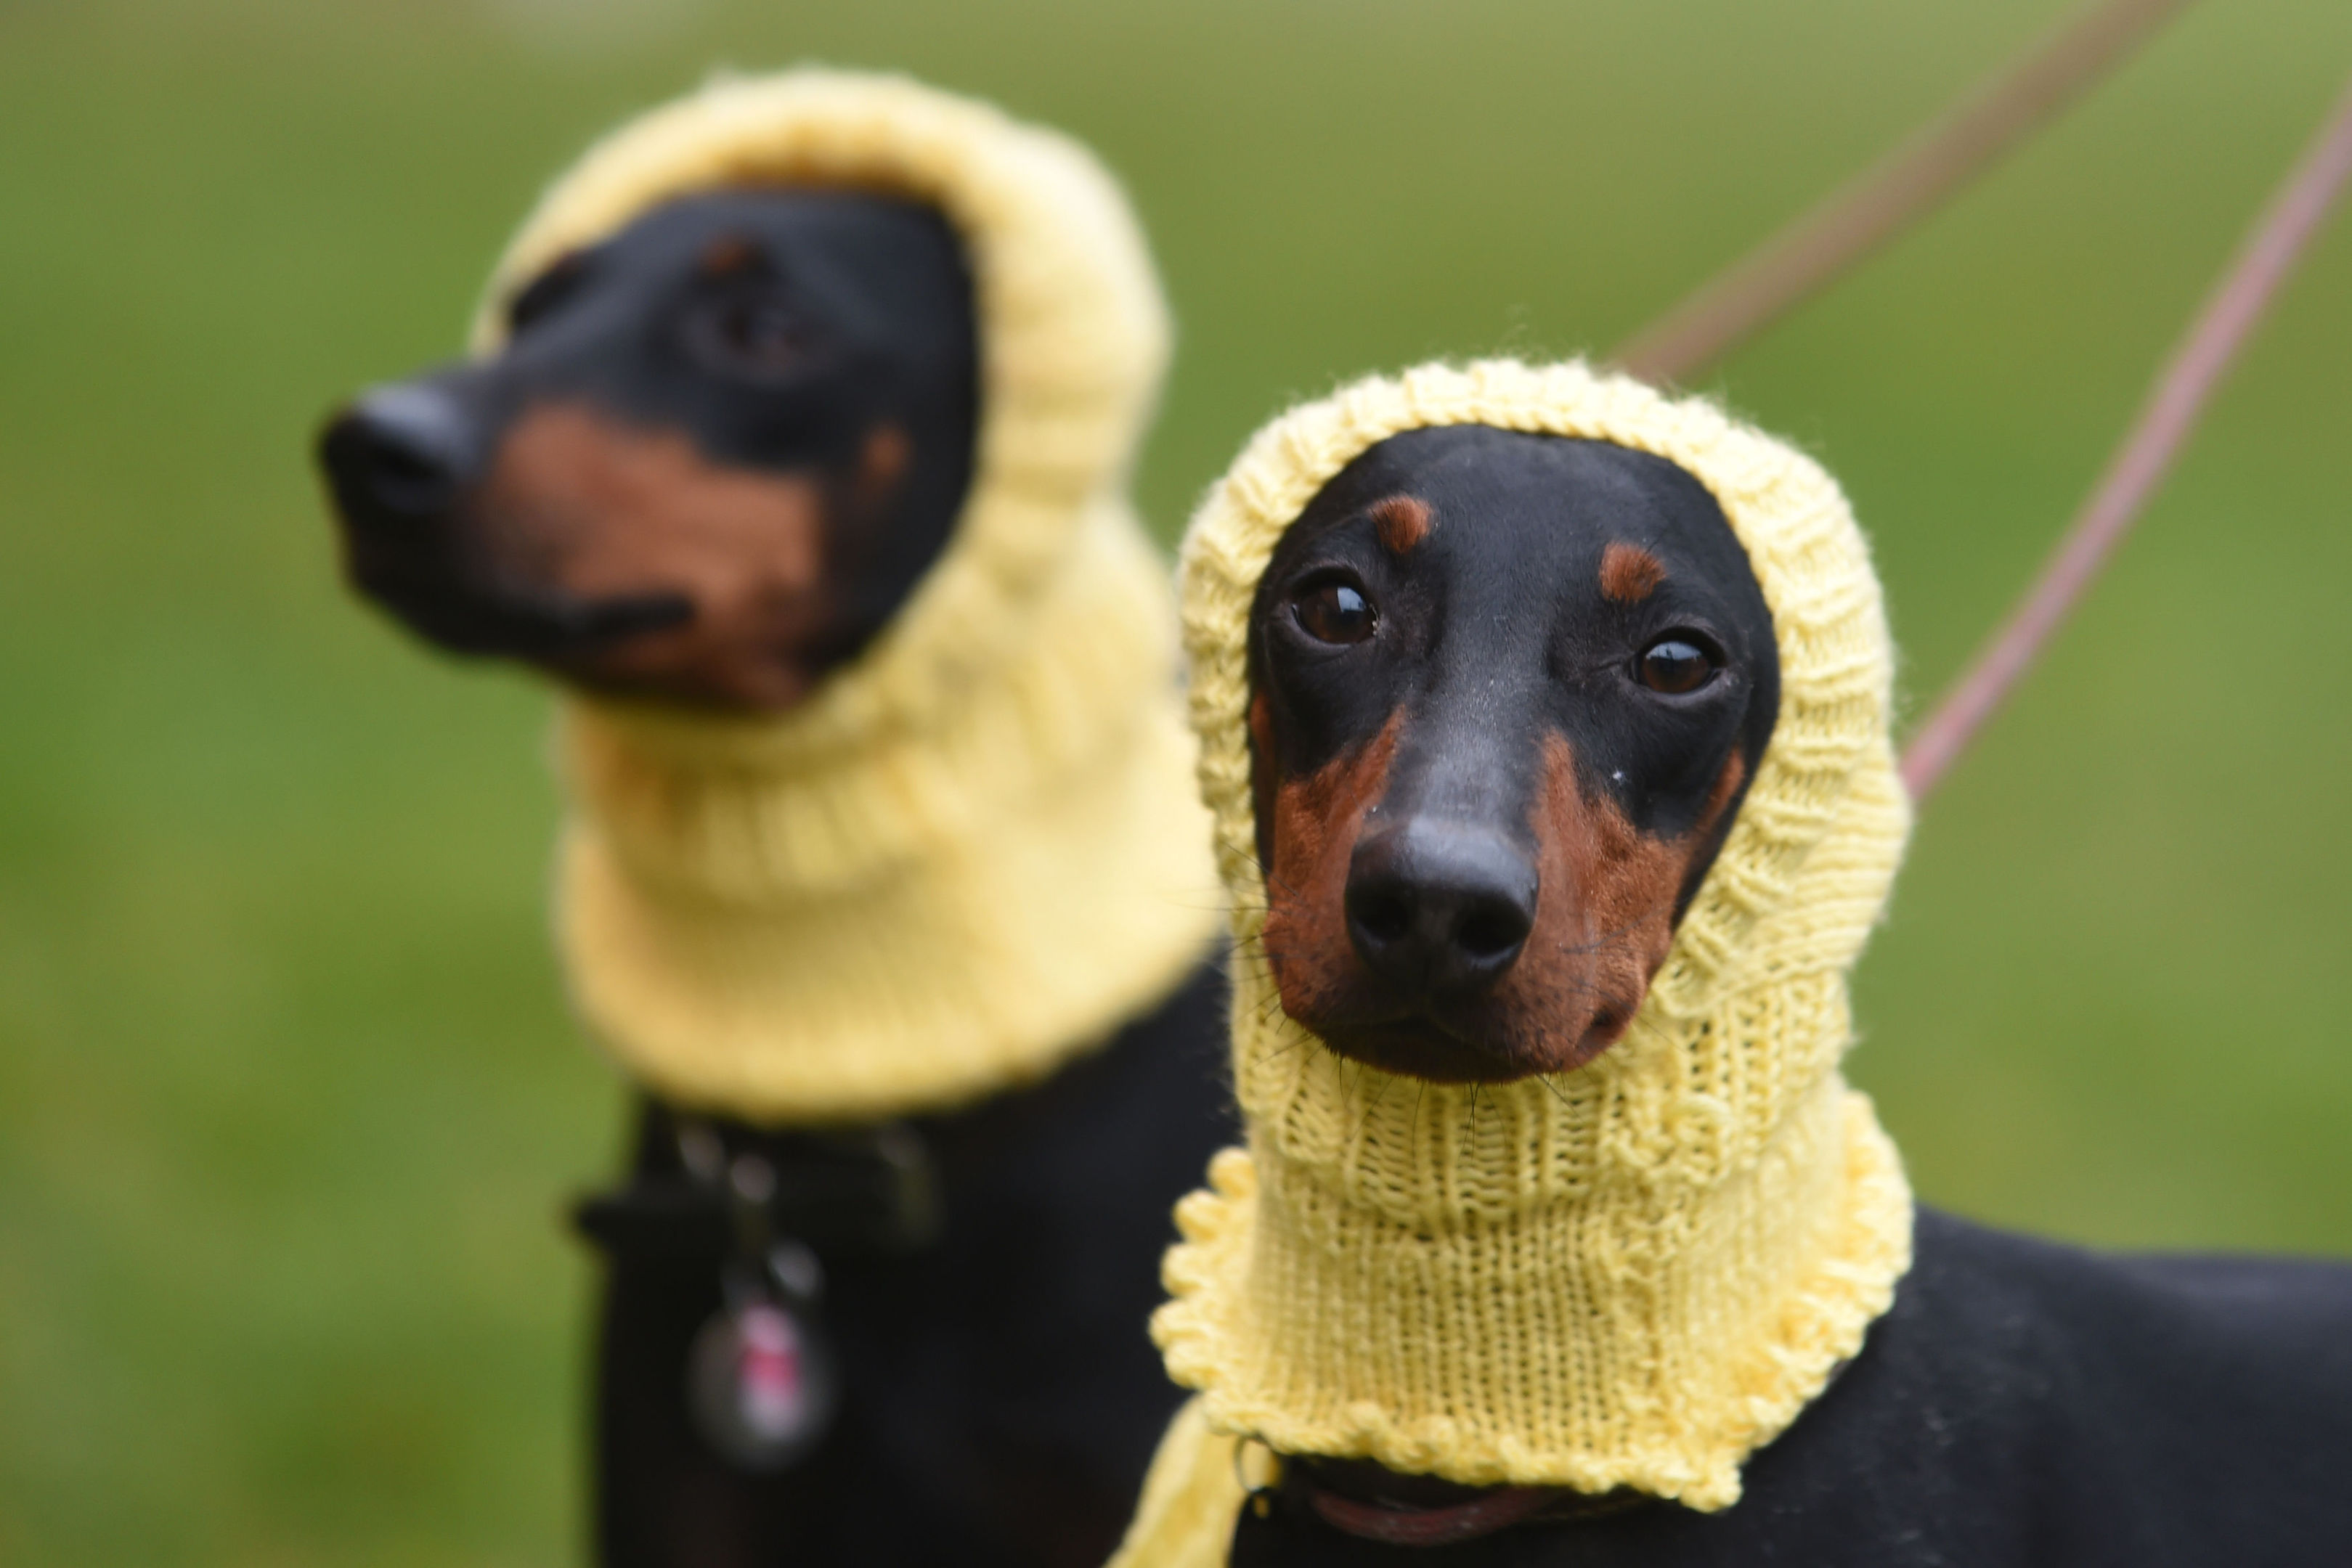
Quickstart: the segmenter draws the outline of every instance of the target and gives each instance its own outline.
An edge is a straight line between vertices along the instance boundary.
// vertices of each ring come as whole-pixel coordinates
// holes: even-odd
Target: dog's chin
[[[801,706],[829,672],[853,656],[858,645],[797,628],[782,636],[764,627],[749,635],[704,615],[694,600],[682,592],[656,591],[592,596],[511,582],[479,583],[456,573],[373,569],[355,561],[350,574],[358,591],[425,640],[451,653],[524,664],[583,694],[720,715],[771,717]]]
[[[1447,1018],[1428,1013],[1373,1019],[1313,1019],[1292,1014],[1338,1055],[1391,1074],[1439,1083],[1507,1083],[1528,1078],[1575,1071],[1596,1060],[1623,1037],[1631,1013],[1611,1009],[1593,1009],[1580,1021],[1570,1019],[1575,1033],[1511,1029],[1507,1023],[1478,1019]]]
[[[1520,1066],[1480,1043],[1463,1040],[1434,1026],[1406,1022],[1366,1027],[1309,1025],[1334,1054],[1392,1075],[1441,1083],[1507,1082],[1539,1070]]]
[[[608,652],[547,663],[544,667],[568,685],[589,694],[723,716],[772,717],[793,710],[806,701],[820,679],[817,674],[792,661],[757,657],[695,656],[693,652],[660,647],[661,639],[651,638]]]
[[[834,674],[854,662],[868,643],[810,614],[765,622],[728,615],[723,607],[689,623],[589,648],[573,657],[551,662],[545,666],[568,685],[591,693],[742,717],[776,717],[808,702]]]

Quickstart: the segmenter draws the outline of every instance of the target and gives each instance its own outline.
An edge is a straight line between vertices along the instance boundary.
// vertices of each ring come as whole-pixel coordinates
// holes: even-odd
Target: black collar
[[[922,1134],[905,1122],[828,1131],[766,1132],[737,1123],[697,1117],[649,1105],[635,1173],[626,1186],[583,1199],[575,1207],[574,1223],[602,1249],[612,1254],[678,1253],[721,1255],[742,1249],[747,1228],[821,1248],[888,1253],[917,1250],[936,1238],[940,1218],[931,1154]]]

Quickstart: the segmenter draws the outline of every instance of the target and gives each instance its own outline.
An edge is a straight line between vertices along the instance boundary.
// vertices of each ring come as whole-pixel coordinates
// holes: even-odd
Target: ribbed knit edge
[[[1433,1474],[1471,1485],[1552,1485],[1596,1494],[1625,1486],[1709,1512],[1732,1505],[1740,1496],[1739,1467],[1748,1455],[1782,1432],[1864,1343],[1871,1324],[1886,1312],[1911,1261],[1913,1198],[1896,1150],[1877,1123],[1868,1096],[1849,1088],[1843,1091],[1846,1154],[1844,1208],[1838,1239],[1776,1316],[1777,1333],[1754,1361],[1748,1396],[1701,1447],[1543,1454],[1514,1453],[1507,1435],[1465,1425],[1453,1449],[1433,1464],[1425,1437],[1400,1431],[1382,1410],[1358,1406],[1346,1427],[1325,1426],[1228,1391],[1223,1375],[1235,1328],[1221,1318],[1219,1285],[1243,1273],[1252,1241],[1258,1183],[1255,1163],[1244,1148],[1222,1150],[1210,1167],[1210,1188],[1187,1195],[1175,1212],[1182,1240],[1163,1260],[1163,1281],[1173,1298],[1155,1312],[1150,1329],[1177,1383],[1202,1391],[1195,1403],[1202,1433],[1261,1440],[1278,1452],[1370,1458],[1406,1473]]]

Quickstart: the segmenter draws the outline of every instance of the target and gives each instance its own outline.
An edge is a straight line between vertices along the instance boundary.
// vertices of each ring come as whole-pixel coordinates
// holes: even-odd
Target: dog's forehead
[[[652,207],[602,241],[557,258],[513,294],[513,305],[530,312],[530,300],[562,304],[563,326],[524,348],[525,357],[630,354],[642,345],[641,326],[662,311],[685,308],[722,289],[778,287],[844,342],[899,356],[969,350],[973,329],[971,267],[960,237],[941,209],[915,198],[831,187],[751,185],[685,193]]]
[[[1746,558],[1720,507],[1698,477],[1664,458],[1604,441],[1475,425],[1419,428],[1387,438],[1364,451],[1322,487],[1286,531],[1276,557],[1277,563],[1339,530],[1380,538],[1405,562],[1432,568],[1505,561],[1521,577],[1595,579],[1604,552],[1616,544],[1637,547],[1655,558],[1669,581],[1678,563],[1687,578],[1748,577]],[[1391,527],[1409,504],[1416,516],[1411,528]]]
[[[856,250],[877,244],[903,244],[914,236],[934,242],[950,231],[940,208],[918,199],[887,193],[785,184],[752,184],[698,192],[669,199],[633,219],[599,247],[618,256],[702,265],[718,250],[750,247],[781,258],[813,250]]]

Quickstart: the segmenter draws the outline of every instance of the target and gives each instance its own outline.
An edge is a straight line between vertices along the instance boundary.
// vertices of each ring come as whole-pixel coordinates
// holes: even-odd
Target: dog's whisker
[[[1598,936],[1584,943],[1559,945],[1553,949],[1559,953],[1569,955],[1589,954],[1599,951],[1621,942],[1645,923],[1645,916],[1638,918]]]
[[[1277,889],[1294,897],[1300,896],[1299,891],[1281,878],[1259,857],[1255,854],[1244,852],[1243,858],[1257,872],[1262,883],[1270,889]]]
[[[1296,1040],[1287,1045],[1260,1053],[1253,1061],[1254,1067],[1263,1067],[1297,1049],[1304,1040]]]
[[[1365,1104],[1358,1120],[1358,1125],[1351,1136],[1358,1135],[1369,1125],[1370,1118],[1376,1111],[1390,1088],[1396,1080],[1394,1074],[1384,1074],[1369,1103]]]

